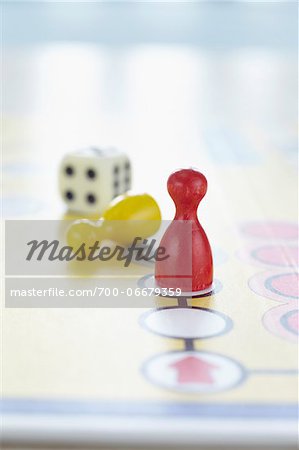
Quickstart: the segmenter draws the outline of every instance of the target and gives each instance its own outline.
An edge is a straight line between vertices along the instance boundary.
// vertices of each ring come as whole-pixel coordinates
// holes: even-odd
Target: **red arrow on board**
[[[209,363],[197,357],[192,356],[188,356],[174,363],[169,366],[175,368],[177,372],[177,379],[178,383],[198,383],[213,384],[214,380],[212,374],[213,369],[217,369],[219,366]]]

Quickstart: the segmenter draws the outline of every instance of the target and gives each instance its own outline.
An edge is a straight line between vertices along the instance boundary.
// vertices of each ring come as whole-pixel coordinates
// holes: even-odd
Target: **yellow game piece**
[[[101,220],[94,222],[85,219],[76,221],[70,226],[67,235],[67,239],[68,245],[75,249],[84,243],[88,247],[93,245],[96,241],[109,240],[114,241],[126,246],[130,244],[137,236],[143,239],[155,234],[159,229],[161,222],[161,213],[158,205],[154,199],[149,194],[143,194],[139,195],[125,195],[117,197],[103,214]]]
[[[89,219],[87,220],[95,221],[100,220],[101,215],[100,215],[99,211],[98,213],[88,214],[77,213],[73,211],[67,210],[68,211],[64,212],[61,218],[61,220],[65,221],[76,221],[84,219]]]

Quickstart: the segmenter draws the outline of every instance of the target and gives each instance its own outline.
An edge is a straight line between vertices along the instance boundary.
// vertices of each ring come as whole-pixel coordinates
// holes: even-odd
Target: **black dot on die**
[[[114,187],[115,189],[119,187],[119,181],[118,180],[114,180]]]
[[[91,204],[94,204],[96,202],[96,198],[94,194],[88,194],[86,197],[87,202]]]
[[[126,185],[129,185],[130,183],[130,178],[128,177],[126,177],[125,180]]]
[[[73,200],[75,196],[73,192],[71,191],[66,191],[65,194],[65,198],[70,201],[71,201]]]
[[[127,161],[125,164],[125,168],[126,170],[130,170],[130,163]]]
[[[88,169],[86,173],[87,177],[90,179],[95,179],[96,177],[96,173],[94,169]]]
[[[72,166],[67,166],[66,165],[65,170],[66,175],[70,176],[74,175],[74,170]]]
[[[119,166],[114,166],[114,173],[116,176],[119,172]]]

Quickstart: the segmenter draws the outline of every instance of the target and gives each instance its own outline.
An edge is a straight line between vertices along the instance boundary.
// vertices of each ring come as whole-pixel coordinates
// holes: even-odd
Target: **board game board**
[[[220,445],[224,443],[249,444],[265,443],[284,448],[296,441],[297,347],[298,325],[297,232],[294,195],[296,180],[295,165],[279,150],[260,153],[257,161],[250,153],[250,160],[241,152],[231,155],[235,160],[228,164],[211,160],[209,147],[203,147],[188,155],[194,164],[204,170],[209,180],[209,191],[199,213],[213,247],[215,270],[215,288],[213,294],[198,298],[152,298],[152,308],[23,309],[3,308],[3,388],[4,436],[6,441],[97,442],[113,444],[208,444]],[[8,153],[4,165],[7,198],[4,205],[8,218],[61,218],[59,198],[53,207],[35,195],[34,190],[42,175],[44,181],[56,182],[43,166],[37,171],[32,157],[13,151]],[[136,286],[143,286],[144,281],[153,271],[153,267],[144,266],[144,276],[134,280]],[[163,192],[168,174],[158,173]],[[163,208],[163,216],[170,219],[173,213]]]

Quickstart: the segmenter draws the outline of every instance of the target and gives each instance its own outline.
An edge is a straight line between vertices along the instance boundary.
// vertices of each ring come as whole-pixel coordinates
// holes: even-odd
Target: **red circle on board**
[[[265,222],[263,223],[250,223],[246,224],[242,227],[242,231],[247,234],[253,237],[267,239],[279,239],[294,240],[298,238],[298,229],[297,225],[289,223],[279,222]]]
[[[295,313],[294,313],[288,317],[287,322],[290,329],[296,331],[298,334],[299,328],[299,316],[298,311]]]
[[[292,273],[290,274],[283,274],[273,277],[268,280],[269,286],[271,290],[278,293],[279,294],[289,297],[298,298],[298,287],[299,275],[296,273]]]
[[[259,261],[263,263],[276,266],[291,267],[298,267],[298,247],[276,246],[266,246],[258,248],[252,252],[252,256]]]

